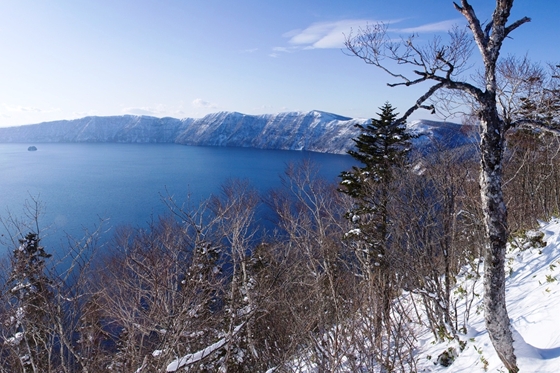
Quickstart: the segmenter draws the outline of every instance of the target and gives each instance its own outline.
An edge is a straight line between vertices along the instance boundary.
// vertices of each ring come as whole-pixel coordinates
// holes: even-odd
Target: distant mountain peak
[[[354,118],[347,117],[332,113],[318,110],[313,110],[308,113],[312,115],[323,118],[323,119],[328,120],[348,121],[353,119]]]

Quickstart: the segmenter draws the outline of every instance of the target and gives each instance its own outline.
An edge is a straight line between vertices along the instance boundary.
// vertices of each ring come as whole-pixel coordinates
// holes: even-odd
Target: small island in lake
[[[29,146],[28,149],[28,151],[37,151],[37,147],[35,146]]]

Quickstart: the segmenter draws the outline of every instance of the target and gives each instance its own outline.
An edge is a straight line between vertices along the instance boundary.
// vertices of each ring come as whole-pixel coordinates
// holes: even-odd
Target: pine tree
[[[362,132],[355,141],[357,149],[347,152],[354,158],[362,163],[362,167],[353,167],[351,171],[344,172],[339,176],[342,178],[340,191],[352,197],[354,205],[347,215],[356,228],[346,235],[353,241],[357,258],[361,263],[364,277],[372,293],[368,295],[371,302],[370,309],[373,313],[375,343],[378,351],[382,351],[383,340],[391,336],[391,302],[397,291],[395,272],[391,266],[388,254],[390,249],[390,217],[389,210],[391,191],[391,183],[395,175],[395,170],[406,163],[411,144],[411,135],[407,133],[405,125],[396,121],[398,114],[390,104],[386,103],[380,110],[379,119],[373,119],[369,125],[365,126],[358,125]],[[379,356],[381,360],[387,358]]]
[[[410,149],[410,140],[412,136],[407,132],[404,123],[395,122],[398,114],[388,101],[380,108],[379,119],[373,119],[369,125],[355,125],[363,131],[354,141],[356,145],[356,150],[349,150],[348,154],[363,164],[363,167],[353,167],[351,171],[346,171],[341,174],[343,188],[341,191],[357,199],[366,197],[366,184],[372,182],[378,184],[386,183],[391,180],[394,166],[403,163],[406,159]],[[362,206],[366,211],[374,206]]]
[[[52,292],[50,288],[50,282],[44,273],[45,259],[50,257],[39,244],[40,240],[36,233],[28,233],[24,238],[19,240],[20,246],[13,251],[12,268],[9,280],[10,289],[10,301],[13,312],[9,322],[14,334],[7,340],[8,344],[14,347],[22,371],[38,372],[42,370],[42,366],[47,361],[45,346],[47,339],[44,328],[44,320],[47,314],[47,308],[49,301],[52,297]]]
[[[395,122],[398,115],[390,103],[386,103],[380,108],[379,119],[373,119],[368,126],[356,125],[363,131],[355,140],[356,150],[347,151],[351,156],[363,164],[362,168],[354,166],[351,171],[345,171],[339,176],[342,178],[340,191],[349,195],[354,199],[354,207],[347,215],[361,230],[373,246],[377,246],[377,254],[384,255],[384,242],[387,231],[387,216],[388,190],[395,168],[405,164],[410,150],[412,136],[407,132],[404,123]]]
[[[521,98],[521,106],[519,112],[519,116],[544,123],[549,127],[557,129],[560,128],[560,89],[556,88],[551,88],[553,89],[544,90],[540,96],[536,98],[525,97]]]
[[[388,247],[388,233],[390,221],[388,212],[390,184],[398,167],[405,165],[410,151],[412,135],[407,132],[405,124],[396,121],[398,114],[389,102],[380,107],[379,119],[373,119],[369,125],[356,125],[363,131],[355,140],[356,150],[347,151],[351,156],[362,163],[362,167],[355,166],[349,171],[342,172],[340,176],[342,180],[340,191],[347,194],[353,198],[354,204],[351,210],[347,213],[347,217],[355,224],[356,228],[353,232],[359,234],[361,241],[365,242],[367,249],[363,251],[362,261],[373,267],[385,266],[385,258]]]

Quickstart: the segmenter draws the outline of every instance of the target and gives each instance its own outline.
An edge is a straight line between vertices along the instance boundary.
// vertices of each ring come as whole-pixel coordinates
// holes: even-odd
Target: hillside
[[[289,112],[276,114],[250,115],[234,112],[222,112],[211,114],[199,119],[188,118],[182,119],[124,115],[125,116],[89,117],[72,120],[64,120],[14,127],[0,128],[0,142],[40,143],[51,142],[107,142],[130,143],[175,143],[189,145],[212,146],[249,147],[264,149],[298,150],[338,154],[343,154],[353,146],[353,140],[359,133],[359,129],[354,125],[368,123],[369,119],[356,119],[319,111],[304,112]],[[417,121],[409,124],[410,130],[419,135],[416,143],[423,148],[435,141],[445,143],[452,148],[473,142],[473,138],[463,126],[453,123],[425,121]]]
[[[540,231],[545,234],[544,241],[548,244],[542,248],[530,246],[526,241],[521,241],[517,247],[508,253],[506,297],[508,305],[508,311],[514,330],[515,347],[520,372],[554,373],[559,371],[560,361],[560,325],[559,321],[560,309],[560,219],[554,219],[548,223],[541,223]],[[433,344],[434,337],[427,331],[421,334],[418,351],[418,372],[447,372],[451,373],[468,372],[504,372],[505,370],[493,348],[486,331],[483,317],[481,297],[476,297],[472,307],[474,311],[468,324],[467,333],[462,340],[467,342],[465,349],[459,353],[455,362],[448,368],[434,363],[440,353],[450,347],[460,350],[456,341],[442,344]],[[483,294],[482,280],[478,280],[474,285],[474,294]],[[464,278],[462,284],[465,289],[471,287],[473,282]]]
[[[515,341],[514,346],[520,372],[551,373],[559,373],[560,359],[560,325],[558,321],[560,312],[560,219],[553,219],[547,223],[541,223],[540,231],[544,234],[545,247],[534,247],[524,238],[515,239],[508,253],[506,296]],[[459,336],[460,343],[454,339],[438,343],[430,330],[422,306],[414,307],[410,293],[403,294],[399,300],[405,309],[409,309],[411,320],[410,326],[414,331],[416,338],[414,352],[415,372],[452,373],[506,373],[505,369],[494,349],[487,333],[483,313],[483,278],[473,276],[472,269],[464,268],[453,291],[453,298],[459,312],[464,313],[466,303],[470,305],[470,316],[468,320],[466,333]],[[293,360],[292,366],[297,372],[314,373],[318,372],[317,368],[308,362],[307,355]],[[438,358],[445,352],[450,352],[455,358],[448,366],[442,365]],[[354,372],[349,366],[336,371],[343,372]],[[414,295],[417,305],[421,304],[421,300]],[[480,271],[482,271],[482,262],[478,262]],[[414,315],[420,316],[421,322]]]

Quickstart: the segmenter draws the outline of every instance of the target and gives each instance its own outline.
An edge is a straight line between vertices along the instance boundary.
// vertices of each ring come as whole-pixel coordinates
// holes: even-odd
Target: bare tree
[[[497,76],[498,60],[503,42],[518,27],[530,21],[530,18],[524,17],[508,25],[513,0],[497,0],[493,14],[488,23],[481,23],[474,10],[467,0],[461,0],[460,4],[454,3],[455,8],[467,19],[469,30],[455,28],[450,31],[450,41],[446,44],[436,37],[430,45],[420,46],[413,37],[395,43],[388,37],[386,25],[381,24],[370,26],[347,38],[346,45],[350,52],[366,62],[382,69],[399,81],[389,86],[408,86],[428,82],[434,83],[403,116],[402,121],[419,108],[435,109],[434,105],[428,105],[437,92],[457,92],[470,98],[481,126],[480,148],[481,152],[480,174],[481,198],[486,232],[488,240],[484,251],[485,267],[485,312],[486,325],[493,344],[501,360],[510,372],[518,372],[511,329],[505,301],[505,253],[508,236],[507,211],[502,191],[502,165],[506,131],[515,126],[534,122],[522,118],[509,118],[499,111],[499,89]],[[467,68],[473,40],[478,48],[484,67],[481,83],[460,78],[461,73]],[[389,61],[412,67],[412,75],[407,76],[390,67]]]
[[[509,211],[509,223],[511,234],[522,231],[528,227],[534,226],[536,219],[545,219],[560,211],[560,171],[559,167],[560,155],[560,141],[558,137],[533,131],[523,130],[517,130],[508,134],[508,146],[504,166],[504,194]]]
[[[97,302],[106,331],[111,333],[110,338],[116,345],[104,367],[108,371],[156,371],[185,352],[204,348],[217,338],[218,323],[215,313],[223,315],[213,302],[222,291],[224,285],[220,275],[221,247],[216,243],[208,225],[203,225],[196,211],[191,215],[181,212],[182,223],[170,218],[162,218],[147,230],[120,229],[115,240],[115,252],[103,261],[98,283],[99,289]]]
[[[83,239],[76,240],[69,236],[62,257],[53,256],[40,246],[42,230],[38,229],[42,205],[37,198],[33,197],[24,204],[23,218],[8,213],[6,218],[0,216],[0,223],[7,234],[0,239],[0,244],[20,242],[10,257],[10,265],[6,260],[0,284],[0,317],[7,321],[0,326],[0,340],[1,372],[70,372],[78,370],[85,372],[92,371],[93,357],[100,354],[91,353],[97,346],[94,340],[85,336],[85,310],[90,298],[90,283],[89,270],[92,258],[98,247],[97,239],[102,231],[102,223],[95,231],[86,233]],[[26,230],[31,231],[23,236]]]

